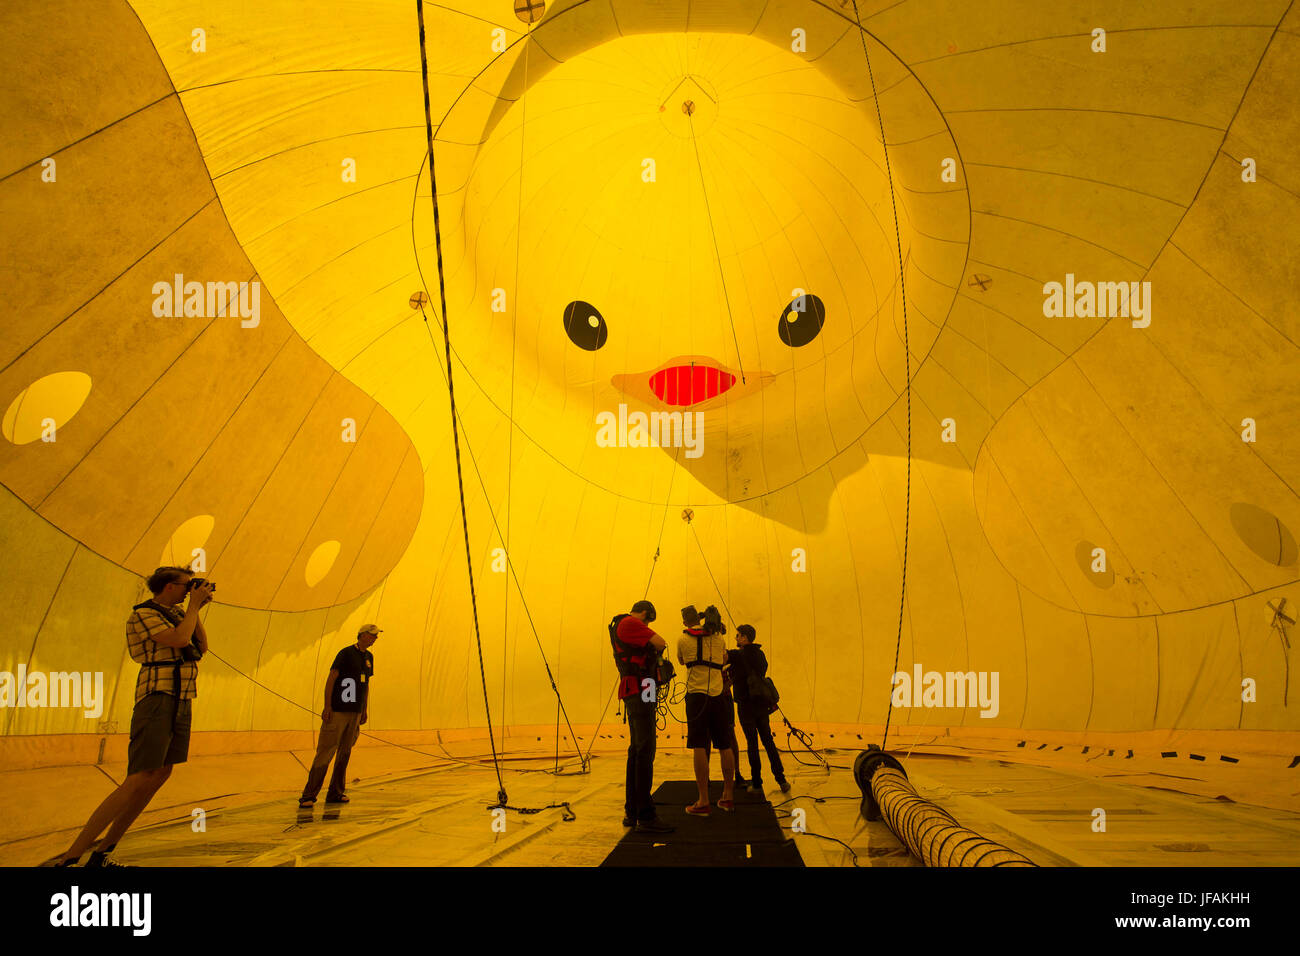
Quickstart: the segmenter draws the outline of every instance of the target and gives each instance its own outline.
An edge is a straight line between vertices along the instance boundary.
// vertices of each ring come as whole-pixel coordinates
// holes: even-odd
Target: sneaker
[[[109,853],[97,850],[92,852],[85,865],[86,868],[138,868],[131,865],[121,863],[115,860]]]
[[[675,832],[675,828],[667,825],[657,818],[645,821],[638,821],[635,828],[636,832],[655,833],[663,834]]]
[[[345,795],[341,795],[337,796],[327,796],[325,803],[330,804],[342,804],[349,803],[350,799]]]
[[[752,793],[762,793],[763,789],[761,781],[754,781],[748,785],[748,791]]]
[[[787,780],[782,779],[778,781],[778,785],[780,789],[783,793],[790,793],[791,787]]]

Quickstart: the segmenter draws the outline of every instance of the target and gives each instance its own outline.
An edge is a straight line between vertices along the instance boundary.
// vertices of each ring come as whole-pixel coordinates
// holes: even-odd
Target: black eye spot
[[[825,306],[820,298],[812,294],[805,294],[791,301],[785,308],[779,320],[778,334],[783,342],[792,347],[800,347],[806,345],[815,339],[821,330],[825,320]]]
[[[566,333],[572,342],[578,347],[588,351],[596,351],[604,345],[608,336],[608,329],[605,321],[596,308],[587,302],[577,300],[570,303],[564,310],[564,325]]]

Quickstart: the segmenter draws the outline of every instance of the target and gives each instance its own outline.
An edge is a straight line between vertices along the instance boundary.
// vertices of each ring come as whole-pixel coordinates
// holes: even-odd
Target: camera
[[[193,578],[188,582],[187,593],[200,586],[207,585],[214,593],[216,589],[216,585],[214,582],[210,582],[202,578]]]

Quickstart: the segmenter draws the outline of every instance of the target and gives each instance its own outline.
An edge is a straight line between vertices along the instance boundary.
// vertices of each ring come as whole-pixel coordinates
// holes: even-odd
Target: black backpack
[[[759,677],[756,672],[747,666],[746,668],[747,686],[750,700],[766,707],[768,713],[776,712],[780,697],[779,693],[771,678],[767,676]]]
[[[634,677],[638,683],[647,677],[655,680],[657,693],[664,694],[676,673],[671,661],[662,657],[653,645],[648,644],[643,647],[634,647],[621,640],[617,633],[619,622],[629,615],[622,613],[614,616],[608,626],[610,640],[618,673],[622,677]],[[634,656],[643,656],[643,665],[637,665],[630,659]]]
[[[768,677],[759,678],[755,675],[749,674],[748,680],[750,700],[759,702],[766,707],[769,714],[777,709],[780,697],[774,682]]]

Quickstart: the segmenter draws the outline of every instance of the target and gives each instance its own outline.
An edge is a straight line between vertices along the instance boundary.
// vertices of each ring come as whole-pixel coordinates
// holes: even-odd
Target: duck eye
[[[785,308],[780,317],[778,327],[778,335],[785,344],[792,347],[800,347],[806,345],[815,339],[823,326],[825,318],[825,306],[820,298],[812,294],[804,294],[793,299]]]
[[[588,351],[596,351],[605,344],[608,334],[606,322],[595,307],[585,301],[575,300],[566,306],[564,312],[564,327],[567,335],[576,346]]]

